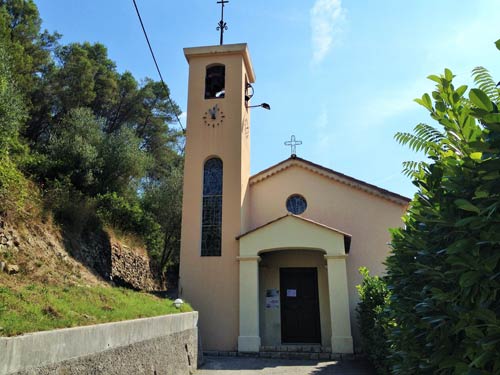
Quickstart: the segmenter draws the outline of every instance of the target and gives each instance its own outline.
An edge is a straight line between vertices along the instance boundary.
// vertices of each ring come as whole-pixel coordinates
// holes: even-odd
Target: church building
[[[189,76],[179,292],[200,314],[199,324],[203,350],[258,352],[265,346],[317,345],[334,353],[351,353],[360,345],[355,311],[358,300],[356,285],[361,283],[358,267],[367,266],[373,274],[384,274],[383,263],[389,252],[390,235],[388,229],[402,225],[401,219],[409,202],[408,198],[340,173],[294,155],[252,176],[250,172],[250,91],[255,75],[246,43],[190,48],[183,50],[189,65]]]

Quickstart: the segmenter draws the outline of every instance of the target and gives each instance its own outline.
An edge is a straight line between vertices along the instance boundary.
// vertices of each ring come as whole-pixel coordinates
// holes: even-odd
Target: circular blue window
[[[289,197],[286,202],[286,207],[289,212],[293,214],[299,215],[305,211],[307,207],[307,203],[304,197],[298,194],[294,194]]]

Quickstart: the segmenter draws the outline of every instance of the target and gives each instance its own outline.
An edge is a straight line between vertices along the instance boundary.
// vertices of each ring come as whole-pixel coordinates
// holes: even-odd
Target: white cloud
[[[312,32],[313,58],[313,62],[318,63],[322,61],[336,42],[346,17],[346,12],[344,8],[342,8],[341,0],[317,0],[310,11],[310,20]]]

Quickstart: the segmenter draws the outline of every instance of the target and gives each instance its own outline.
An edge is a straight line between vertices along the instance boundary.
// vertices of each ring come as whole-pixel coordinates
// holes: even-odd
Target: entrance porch
[[[240,245],[240,331],[238,339],[238,352],[258,352],[270,347],[297,346],[311,345],[321,352],[330,347],[332,353],[353,353],[353,347],[350,320],[346,265],[346,259],[350,241],[349,235],[298,216],[289,214],[239,237]]]

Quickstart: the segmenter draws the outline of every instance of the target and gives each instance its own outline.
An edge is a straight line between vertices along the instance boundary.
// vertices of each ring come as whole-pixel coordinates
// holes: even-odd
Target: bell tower
[[[245,216],[250,172],[250,117],[247,90],[255,78],[246,43],[190,48],[183,49],[189,65],[189,76],[182,218],[179,293],[185,299],[200,313],[199,325],[204,349],[211,350],[236,350],[239,325],[239,266],[237,258],[239,254],[239,245],[236,237],[248,229]]]

